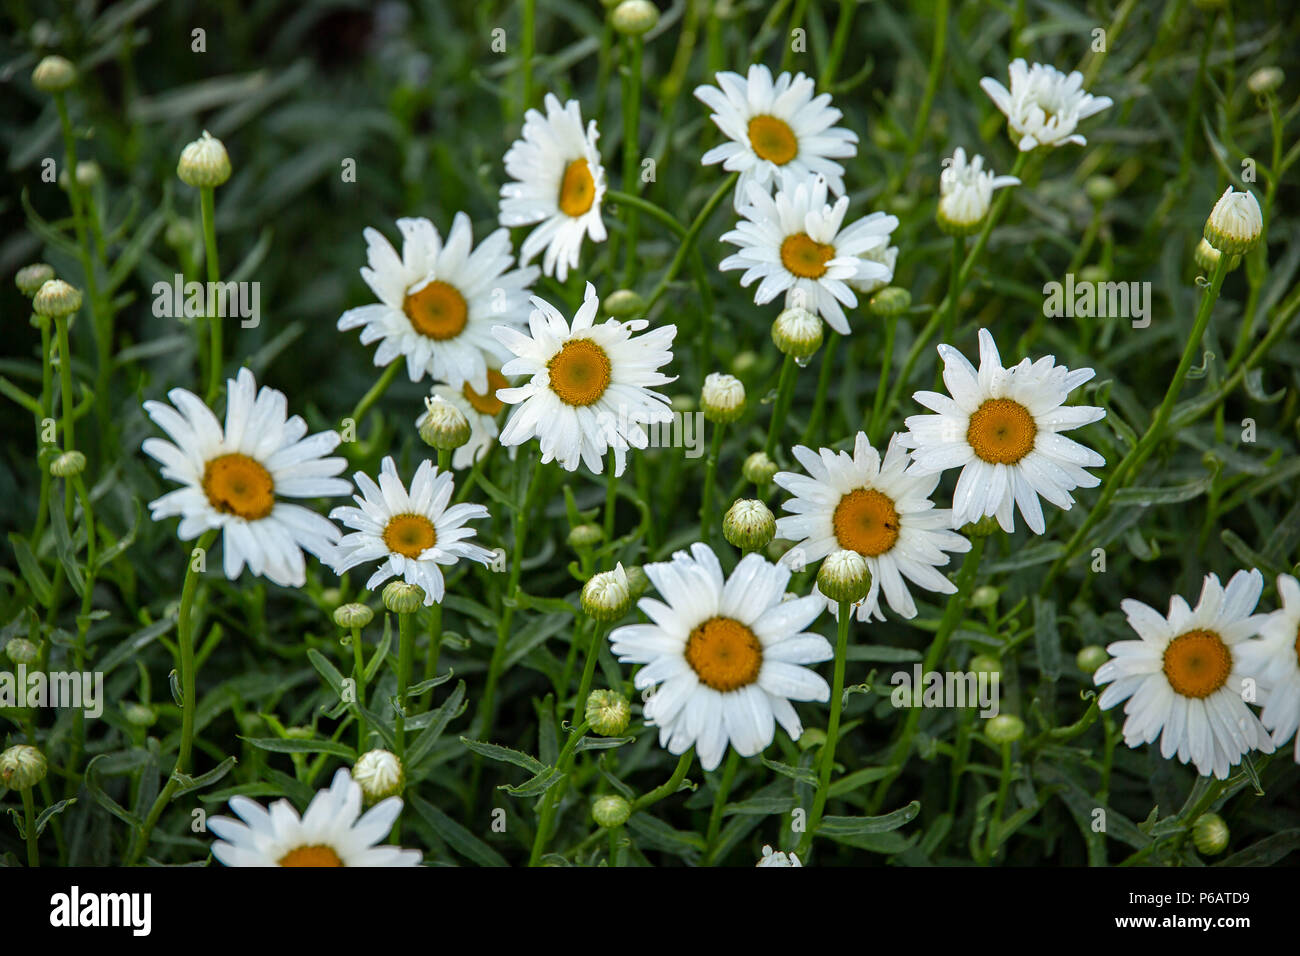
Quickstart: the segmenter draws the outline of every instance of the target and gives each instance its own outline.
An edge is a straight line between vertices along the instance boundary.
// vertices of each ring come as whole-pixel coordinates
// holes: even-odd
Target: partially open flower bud
[[[649,0],[622,0],[614,9],[610,16],[610,23],[617,32],[633,37],[642,36],[657,24],[660,16],[658,8]]]
[[[1274,91],[1279,88],[1284,80],[1284,72],[1276,66],[1267,66],[1254,71],[1247,80],[1248,89],[1257,96],[1265,95]]]
[[[63,317],[74,313],[79,310],[82,304],[82,295],[79,290],[63,280],[55,278],[45,281],[35,295],[33,301],[33,310],[39,315],[55,318]]]
[[[621,562],[613,570],[593,575],[585,584],[581,593],[581,604],[583,611],[596,620],[604,622],[616,620],[624,615],[631,606],[632,600],[630,586]]]
[[[0,753],[0,782],[11,789],[21,791],[33,787],[46,776],[47,768],[46,757],[37,748],[27,745],[15,745]]]
[[[770,483],[778,470],[778,467],[764,451],[757,451],[748,456],[742,466],[742,474],[745,480],[760,486]]]
[[[855,603],[865,599],[870,592],[872,580],[869,568],[862,555],[853,550],[840,550],[832,553],[823,560],[817,575],[817,586],[819,591],[830,600],[839,603]]]
[[[1230,185],[1216,203],[1204,226],[1204,237],[1211,245],[1222,253],[1241,255],[1248,251],[1259,241],[1263,228],[1262,213],[1257,200],[1251,192],[1235,192]]]
[[[623,825],[631,815],[631,804],[621,795],[612,794],[599,797],[592,804],[592,816],[596,823],[604,828],[611,828]]]
[[[40,60],[32,74],[32,83],[43,92],[54,93],[63,92],[75,83],[77,76],[77,70],[70,61],[60,55],[48,55]]]
[[[231,176],[231,163],[223,143],[205,130],[200,138],[187,145],[183,150],[177,166],[177,174],[182,181],[195,188],[212,188],[224,184]]]
[[[383,590],[382,595],[385,606],[390,612],[401,614],[410,614],[416,612],[424,602],[425,592],[420,586],[408,583],[402,580],[395,580],[388,583]]]
[[[630,705],[626,697],[612,690],[595,690],[589,694],[585,708],[585,719],[594,732],[602,736],[620,736],[627,729],[630,718]]]
[[[801,307],[792,307],[785,310],[779,314],[772,327],[772,338],[778,349],[796,359],[806,359],[815,354],[822,344],[824,334],[822,320],[816,315]]]
[[[53,268],[45,263],[35,263],[18,269],[15,279],[16,284],[22,294],[30,298],[34,296],[45,282],[53,279],[55,274]]]
[[[375,749],[362,754],[357,760],[352,770],[351,777],[360,785],[366,804],[373,804],[392,796],[397,796],[402,792],[405,782],[404,768],[400,759],[390,751],[382,749]]]
[[[746,394],[744,385],[739,379],[727,374],[719,373],[711,373],[705,379],[701,396],[701,409],[708,420],[716,424],[723,424],[736,421],[743,415],[746,403]]]
[[[425,397],[426,413],[419,421],[418,432],[425,443],[438,450],[450,451],[460,447],[470,440],[471,426],[465,414],[453,404],[439,396]]]
[[[795,852],[774,851],[770,845],[765,845],[762,849],[762,858],[756,863],[756,867],[803,867]]]
[[[733,503],[724,516],[722,524],[724,537],[732,545],[745,551],[753,551],[765,547],[773,538],[775,531],[775,519],[771,511],[763,501],[755,499],[739,499]]]
[[[72,450],[59,455],[51,462],[49,468],[51,475],[62,478],[73,477],[82,473],[86,466],[86,459],[83,453],[76,450]]]
[[[333,611],[333,619],[337,626],[344,629],[363,628],[370,624],[373,619],[373,611],[367,605],[360,603],[349,603],[340,606]]]

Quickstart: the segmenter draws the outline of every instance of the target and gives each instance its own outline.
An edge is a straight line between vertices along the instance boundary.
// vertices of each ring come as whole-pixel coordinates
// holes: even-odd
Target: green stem
[[[784,358],[777,388],[777,395],[773,404],[773,412],[770,420],[768,433],[764,448],[766,454],[770,457],[774,456],[780,429],[787,412],[796,372],[796,366],[793,358],[788,353]]]
[[[220,274],[215,229],[214,187],[201,187],[200,199],[207,279],[211,290],[219,280]],[[212,307],[212,296],[208,296],[208,317],[210,334],[208,391],[206,398],[207,404],[212,405],[220,393],[223,367],[222,319]]]
[[[925,135],[926,129],[939,82],[946,63],[944,55],[949,15],[949,0],[937,0],[934,15],[935,32],[928,75],[921,103],[917,112],[912,134],[906,145],[903,161],[898,172],[892,179],[885,198],[892,198],[905,183],[916,154]]]
[[[840,10],[827,61],[820,80],[820,88],[822,92],[831,92],[836,74],[843,57],[851,29],[853,17],[857,4],[857,0],[841,0]]]
[[[34,807],[33,792],[30,786],[21,791],[24,810],[27,853],[29,867],[37,869],[40,865],[37,843],[36,824]]]
[[[898,320],[898,316],[892,315],[885,318],[885,342],[881,357],[881,372],[867,429],[869,438],[874,445],[877,441],[880,427],[883,422],[885,399],[889,391],[889,376],[891,368]]]
[[[68,330],[68,315],[55,317],[55,323],[57,332],[59,355],[59,369],[61,388],[60,400],[63,423],[63,451],[67,452],[76,449],[74,418],[75,394],[73,389],[72,368],[72,355]],[[73,492],[71,483],[65,483],[65,515],[71,517]]]
[[[533,61],[535,45],[535,22],[536,4],[535,0],[522,0],[522,32],[521,45],[522,91],[519,111],[521,116],[529,107],[533,98]]]
[[[706,849],[703,860],[704,865],[711,865],[718,849],[717,842],[721,828],[723,811],[739,767],[740,758],[737,751],[731,746],[714,799],[710,815],[706,839]]]
[[[595,668],[603,636],[603,629],[599,623],[593,622],[584,665],[584,669],[580,679],[579,689],[574,705],[572,719],[576,721],[585,711],[585,703],[590,693],[594,677]]]
[[[606,542],[612,541],[614,532],[617,501],[617,492],[619,479],[616,470],[616,460],[614,451],[611,449],[608,462],[608,471],[606,477],[606,498],[603,519],[603,529]]]
[[[366,393],[357,404],[349,416],[358,428],[366,414],[375,403],[388,389],[400,369],[402,359],[396,359],[386,367],[382,375]]]
[[[357,725],[358,729],[358,752],[365,752],[368,732],[365,718],[359,710],[365,705],[365,669],[364,652],[362,644],[360,627],[354,625],[351,629],[351,640],[354,664],[353,669],[353,678],[355,686],[356,701],[358,705]]]
[[[700,539],[706,541],[713,537],[713,504],[716,473],[725,429],[725,425],[721,423],[714,423],[708,460],[707,459],[705,481],[702,491],[702,501],[700,513]]]
[[[637,181],[638,153],[643,42],[640,37],[629,37],[626,42],[629,55],[629,64],[624,76],[623,93],[624,140],[622,149],[623,159],[623,188],[628,194],[633,192]],[[637,257],[637,247],[639,226],[637,205],[628,205],[625,217],[625,227],[627,242],[624,275],[624,285],[630,288],[635,280],[638,262]]]
[[[543,795],[543,809],[539,819],[529,860],[529,867],[538,866],[549,839],[555,813],[559,803],[564,781],[563,778]],[[577,743],[589,728],[588,723],[584,720],[573,729],[557,760],[556,768],[567,776],[572,766]]]
[[[675,793],[679,790],[692,761],[694,754],[694,748],[689,748],[681,756],[675,769],[669,780],[660,786],[636,799],[632,805],[632,812],[635,813],[644,809]]]
[[[724,197],[732,190],[738,178],[739,173],[732,173],[718,187],[692,222],[683,238],[672,261],[647,300],[646,308],[647,312],[663,294],[682,266],[693,247],[705,223]]]
[[[415,637],[415,614],[403,613],[398,615],[399,629],[399,659],[397,675],[397,699],[398,707],[395,732],[398,758],[403,758],[405,753],[405,736],[406,710],[408,709],[407,692],[413,661]]]
[[[823,415],[835,358],[842,336],[834,333],[825,345],[815,398],[801,441],[805,445],[811,444],[813,436],[820,425]]]
[[[844,695],[844,686],[847,655],[847,642],[852,613],[852,602],[840,601],[838,607],[837,638],[830,715],[826,737],[820,757],[819,780],[812,810],[798,849],[801,858],[808,852],[821,819],[829,794],[829,786],[835,760]]]

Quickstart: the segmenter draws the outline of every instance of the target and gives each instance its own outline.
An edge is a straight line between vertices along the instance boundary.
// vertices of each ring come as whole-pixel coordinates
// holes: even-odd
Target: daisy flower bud
[[[1216,203],[1204,226],[1204,238],[1221,253],[1242,254],[1250,250],[1259,240],[1263,230],[1262,213],[1255,196],[1248,191],[1236,193],[1230,185]]]
[[[621,320],[639,317],[645,312],[645,301],[638,293],[629,289],[620,289],[610,294],[604,301],[605,311],[611,316]]]
[[[770,845],[765,845],[762,849],[762,858],[757,862],[756,867],[802,867],[802,863],[794,852],[787,853],[780,851],[774,851]]]
[[[55,477],[66,478],[73,477],[82,473],[86,465],[86,459],[83,453],[75,449],[61,454],[52,461],[49,467],[50,473]]]
[[[1275,65],[1258,69],[1250,75],[1247,81],[1247,86],[1252,93],[1261,96],[1275,91],[1284,82],[1284,72]]]
[[[610,16],[610,23],[616,31],[628,36],[637,37],[644,35],[657,24],[660,16],[658,8],[648,0],[622,0],[613,10]]]
[[[182,217],[174,220],[167,227],[164,234],[166,244],[173,249],[185,249],[191,247],[197,238],[197,232],[192,220]]]
[[[775,519],[771,511],[763,501],[754,499],[741,499],[734,502],[723,518],[722,527],[724,536],[730,544],[745,551],[753,551],[766,547],[771,541],[775,533]]]
[[[1088,178],[1084,185],[1084,193],[1093,204],[1100,206],[1114,199],[1118,194],[1118,186],[1112,178],[1102,175],[1095,175]]]
[[[24,296],[33,297],[39,290],[45,282],[54,278],[54,269],[46,263],[34,263],[19,269],[15,278],[16,285]]]
[[[364,799],[367,804],[373,804],[390,797],[400,795],[404,787],[405,781],[404,769],[401,760],[389,750],[376,749],[367,752],[359,757],[352,770],[352,779],[360,785]]]
[[[98,163],[93,160],[78,161],[76,168],[76,182],[79,187],[86,189],[93,187],[103,177]],[[70,178],[66,168],[59,173],[58,184],[66,191],[69,187]]]
[[[738,376],[744,376],[755,370],[759,364],[759,357],[757,353],[751,350],[745,350],[738,353],[732,358],[731,369],[734,374]]]
[[[224,184],[231,176],[231,164],[223,143],[205,130],[200,138],[188,144],[182,151],[177,168],[178,177],[188,185],[197,188],[213,188]]]
[[[693,412],[698,408],[695,396],[683,394],[672,397],[670,404],[672,411],[685,415]]]
[[[33,309],[38,315],[57,318],[69,315],[80,309],[82,302],[82,294],[78,289],[61,279],[48,279],[37,291],[33,300]]]
[[[43,58],[32,72],[32,82],[37,88],[48,93],[61,93],[73,85],[77,77],[77,70],[70,61],[60,55],[50,55]]]
[[[1097,645],[1089,645],[1082,648],[1076,655],[1076,664],[1081,671],[1088,675],[1094,674],[1099,668],[1109,660],[1109,656],[1104,647]]]
[[[425,397],[426,413],[421,419],[418,426],[419,435],[425,443],[438,450],[452,451],[464,445],[470,439],[471,427],[467,417],[460,409],[440,396]]]
[[[626,697],[612,690],[595,690],[589,694],[585,707],[585,719],[593,731],[601,736],[612,737],[622,735],[627,728],[630,717],[630,704]]]
[[[157,712],[150,706],[137,702],[127,702],[122,709],[123,716],[127,722],[133,726],[145,728],[152,727],[157,720]]]
[[[581,593],[581,606],[584,612],[597,621],[605,622],[616,620],[624,615],[631,606],[632,600],[630,585],[624,567],[619,563],[614,570],[595,574],[585,583]]]
[[[647,574],[641,566],[633,565],[625,568],[625,572],[628,582],[630,594],[633,600],[638,599],[649,590],[651,583]]]
[[[891,317],[903,314],[910,308],[912,299],[910,291],[901,287],[887,286],[871,296],[868,306],[872,314],[881,317]]]
[[[989,515],[966,524],[959,530],[962,535],[968,537],[987,537],[999,531],[999,524],[995,516]]]
[[[846,602],[852,604],[865,599],[871,591],[872,577],[864,557],[856,551],[839,550],[827,555],[817,573],[817,588],[826,598],[837,603]]]
[[[373,611],[367,605],[355,602],[342,605],[335,609],[332,616],[336,625],[344,629],[363,628],[370,624],[373,619]]]
[[[25,638],[17,637],[10,640],[5,647],[6,655],[16,664],[32,664],[39,658],[39,649],[37,645]]]
[[[985,733],[988,738],[996,743],[1003,744],[1009,744],[1019,739],[1025,731],[1025,725],[1022,719],[1014,715],[1006,714],[1001,714],[989,719],[985,726]]]
[[[599,797],[592,804],[592,817],[597,824],[604,828],[613,828],[623,825],[631,815],[631,804],[621,795],[612,794]]]
[[[33,787],[46,776],[47,766],[46,758],[37,748],[28,745],[15,745],[0,753],[0,782],[11,789],[21,791]]]
[[[592,548],[600,544],[604,537],[603,530],[600,526],[592,523],[584,523],[573,527],[570,531],[567,540],[569,545],[576,550],[580,550]]]
[[[1212,273],[1217,266],[1222,254],[1203,237],[1198,242],[1193,254],[1194,261],[1198,269],[1207,273]],[[1229,258],[1228,271],[1234,271],[1240,264],[1240,256],[1232,254]]]
[[[775,462],[763,451],[757,451],[748,456],[742,466],[742,474],[745,480],[760,486],[770,483],[779,469]]]
[[[389,581],[383,590],[382,595],[385,606],[390,612],[401,614],[410,614],[416,612],[424,602],[425,590],[418,585],[410,584],[402,580]]]
[[[823,324],[820,318],[807,310],[796,306],[785,310],[779,314],[772,327],[772,338],[778,349],[797,360],[810,358],[820,348],[823,338]]]
[[[746,401],[745,386],[739,379],[725,373],[711,373],[706,378],[703,385],[700,406],[706,418],[717,425],[733,422],[740,418],[744,413]]]
[[[983,169],[983,156],[973,155],[968,163],[964,148],[958,147],[940,175],[940,197],[936,217],[941,229],[951,235],[964,236],[978,231],[990,208],[993,191],[1006,186],[1019,184],[1019,179],[1012,176],[995,176],[992,171]]]
[[[994,606],[997,603],[999,595],[998,589],[990,585],[984,585],[977,588],[972,592],[970,600],[970,606],[976,608],[985,608]]]
[[[1206,813],[1199,817],[1193,826],[1192,835],[1195,846],[1202,855],[1213,856],[1223,852],[1227,847],[1230,835],[1229,829],[1222,817],[1214,813]]]
[[[980,654],[972,657],[969,662],[968,666],[970,671],[979,674],[983,674],[992,675],[1001,673],[1001,662],[996,658],[989,655]]]
[[[1028,65],[1022,57],[1009,64],[1010,89],[992,77],[984,77],[979,85],[1006,116],[1011,137],[1023,153],[1041,146],[1057,147],[1070,143],[1086,146],[1086,139],[1076,130],[1080,122],[1110,107],[1113,101],[1107,96],[1092,96],[1083,89],[1083,76],[1078,70],[1067,75],[1050,65],[1038,63]]]

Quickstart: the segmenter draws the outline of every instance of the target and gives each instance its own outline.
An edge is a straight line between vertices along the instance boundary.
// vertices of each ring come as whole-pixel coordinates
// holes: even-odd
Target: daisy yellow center
[[[1037,425],[1026,407],[1011,399],[988,399],[971,415],[967,432],[967,442],[978,457],[987,462],[997,464],[1016,464],[1034,449]]]
[[[751,146],[758,156],[777,165],[785,165],[795,158],[798,152],[798,140],[787,122],[770,115],[757,115],[749,121],[747,130]]]
[[[495,416],[502,410],[504,403],[496,397],[497,389],[510,386],[508,380],[498,371],[490,368],[487,373],[488,385],[486,393],[479,393],[473,390],[467,381],[463,388],[463,396],[476,411],[489,416]]]
[[[323,845],[310,845],[296,848],[283,856],[277,863],[282,867],[344,867],[343,861],[331,847]]]
[[[551,389],[565,404],[577,407],[588,406],[599,400],[611,382],[612,365],[608,356],[602,348],[590,339],[576,339],[566,343],[558,353],[549,360],[548,367]]]
[[[274,482],[266,467],[244,454],[233,453],[214,458],[205,465],[202,487],[212,507],[220,513],[235,515],[249,521],[266,518],[272,511],[274,504]]]
[[[406,296],[404,303],[404,311],[415,331],[429,338],[439,341],[455,338],[465,329],[468,319],[468,306],[464,297],[454,286],[442,281],[432,281],[417,291]]]
[[[817,242],[805,233],[798,233],[786,237],[782,242],[780,249],[781,260],[786,269],[794,275],[805,278],[819,278],[827,272],[826,264],[835,254],[835,248],[831,245]]]
[[[889,497],[874,489],[856,489],[843,496],[834,510],[832,524],[838,544],[844,549],[856,551],[863,556],[878,556],[893,548],[900,534],[900,519],[893,502]]]
[[[394,516],[389,521],[383,532],[383,539],[390,552],[396,553],[415,560],[425,551],[436,544],[437,536],[434,526],[430,520],[422,515],[408,513]]]
[[[1232,668],[1231,652],[1218,634],[1208,630],[1192,630],[1173,638],[1163,654],[1163,669],[1172,689],[1183,697],[1204,699],[1225,685]]]
[[[725,617],[713,617],[693,629],[688,639],[685,651],[686,660],[703,684],[720,692],[734,691],[757,681],[763,658],[761,643],[750,629],[736,620]]]
[[[587,160],[583,158],[572,161],[567,165],[562,179],[558,204],[561,210],[567,215],[575,218],[584,215],[594,204],[596,192],[594,180]]]

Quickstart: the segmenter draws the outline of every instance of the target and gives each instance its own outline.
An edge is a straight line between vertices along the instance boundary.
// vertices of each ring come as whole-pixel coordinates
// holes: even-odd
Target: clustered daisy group
[[[226,577],[248,571],[286,587],[303,587],[308,553],[340,575],[365,567],[369,591],[393,577],[419,587],[426,605],[444,600],[446,570],[463,560],[489,563],[470,523],[490,516],[483,504],[454,502],[454,470],[471,467],[497,443],[511,448],[536,440],[541,463],[622,474],[630,451],[647,447],[647,427],[671,420],[666,386],[676,327],[608,316],[590,281],[572,319],[530,290],[541,274],[562,281],[582,267],[583,244],[607,239],[601,208],[608,189],[595,120],[584,123],[579,102],[546,94],[543,111],[528,109],[520,137],[505,153],[498,228],[476,243],[468,215],[457,211],[445,236],[428,218],[398,219],[399,246],[368,228],[363,278],[377,301],[344,311],[337,329],[358,330],[379,368],[403,361],[411,382],[428,381],[430,412],[451,405],[469,422],[470,436],[443,470],[427,459],[405,480],[392,457],[348,481],[336,431],[311,433],[280,391],[256,383],[246,367],[227,382],[224,425],[199,397],[179,387],[144,409],[171,440],[150,437],[142,448],[179,487],[150,504],[155,521],[177,516],[182,541],[220,531]],[[844,551],[859,555],[870,572],[870,591],[854,604],[859,621],[918,615],[912,589],[951,595],[956,588],[941,569],[972,545],[962,528],[986,518],[1013,532],[1016,512],[1033,534],[1047,530],[1042,502],[1069,511],[1075,489],[1094,487],[1104,458],[1065,434],[1104,418],[1104,409],[1067,402],[1094,370],[1065,368],[1050,356],[1004,365],[991,332],[979,329],[979,367],[951,345],[938,346],[945,392],[919,391],[913,397],[922,408],[880,453],[861,431],[844,442],[852,449],[793,447],[800,470],[776,473],[774,483],[789,494],[776,533],[794,545],[779,564],[748,553],[728,576],[713,549],[702,542],[644,569],[657,594],[638,601],[646,621],[615,628],[607,638],[619,662],[637,665],[634,686],[647,693],[644,716],[673,755],[694,748],[705,770],[717,768],[728,747],[749,757],[771,745],[777,723],[795,740],[803,730],[794,702],[826,702],[831,688],[812,666],[834,658],[832,646],[808,627],[837,602],[821,593],[786,595],[793,571]],[[737,251],[721,260],[761,306],[779,299],[843,335],[853,334],[846,309],[892,280],[899,250],[889,244],[898,219],[877,211],[854,218],[840,161],[856,155],[858,139],[811,78],[752,65],[744,76],[726,71],[695,91],[725,140],[701,158],[735,174],[735,225],[721,237]],[[1251,749],[1268,751],[1294,734],[1300,718],[1300,585],[1288,577],[1278,583],[1286,605],[1269,616],[1255,615],[1263,577],[1243,571],[1223,588],[1212,574],[1194,611],[1176,596],[1166,617],[1133,600],[1123,606],[1140,640],[1111,645],[1112,660],[1096,673],[1103,708],[1126,702],[1125,741],[1134,746],[1160,739],[1161,752],[1221,778]],[[230,801],[237,819],[215,818],[215,857],[227,865],[414,865],[421,855],[383,844],[403,805],[395,795],[364,813],[355,771],[342,770],[300,818],[284,800],[267,810],[243,796]],[[1076,125],[1111,104],[1084,92],[1080,75],[1018,60],[1010,66],[1010,90],[990,77],[982,82],[1022,151],[1085,142]],[[939,222],[958,236],[980,227],[995,190],[1019,184],[957,146],[940,177]],[[354,501],[322,515],[298,501],[350,495]],[[942,474],[958,472],[949,508],[933,500]],[[1269,694],[1260,718],[1249,709],[1242,682]],[[760,865],[800,865],[799,858],[769,851]],[[515,261],[509,229],[528,228]]]

